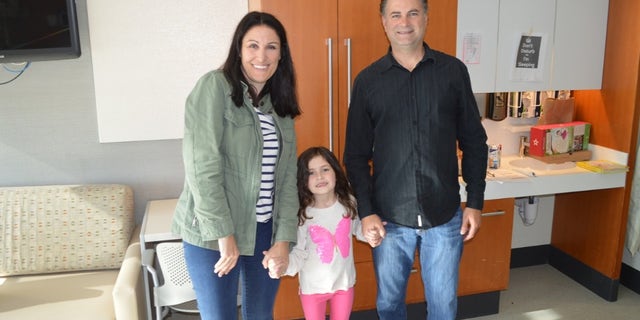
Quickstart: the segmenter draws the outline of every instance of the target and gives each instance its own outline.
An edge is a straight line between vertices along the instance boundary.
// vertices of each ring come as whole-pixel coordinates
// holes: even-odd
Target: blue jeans
[[[242,318],[247,320],[272,319],[274,302],[280,281],[269,277],[268,271],[262,267],[263,251],[269,250],[271,245],[272,229],[272,221],[265,223],[257,223],[256,245],[253,256],[240,256],[237,264],[227,276],[219,277],[213,272],[215,263],[220,259],[220,251],[195,246],[183,241],[186,263],[196,294],[201,320],[221,320],[238,319],[237,308],[238,281],[241,281],[242,307]]]
[[[453,218],[445,224],[425,230],[406,227],[388,222],[386,226],[386,236],[379,246],[373,249],[373,256],[377,285],[377,312],[381,320],[394,319],[392,320],[407,319],[407,312],[405,302],[408,281],[414,260],[416,248],[419,253],[422,279],[425,290],[425,299],[427,303],[427,320],[452,320],[456,318],[457,306],[457,294],[459,265],[463,244],[463,237],[460,233],[462,218],[462,212],[460,207]]]

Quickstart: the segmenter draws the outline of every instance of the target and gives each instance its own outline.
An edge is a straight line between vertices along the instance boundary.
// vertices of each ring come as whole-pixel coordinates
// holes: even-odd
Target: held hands
[[[269,276],[273,279],[278,279],[282,276],[283,276],[287,268],[282,258],[278,257],[276,257],[268,260],[268,270]]]
[[[362,232],[365,238],[371,247],[376,247],[380,245],[386,234],[385,226],[387,222],[383,222],[377,214],[373,214],[368,216],[361,219],[362,228]]]
[[[461,235],[466,235],[463,241],[467,241],[472,239],[476,235],[480,228],[481,222],[481,210],[476,209],[467,207],[463,211],[463,215],[462,226],[460,232]]]
[[[274,244],[268,251],[263,251],[264,256],[262,263],[264,268],[269,270],[269,276],[273,279],[278,279],[285,274],[289,263],[289,242],[279,241]]]

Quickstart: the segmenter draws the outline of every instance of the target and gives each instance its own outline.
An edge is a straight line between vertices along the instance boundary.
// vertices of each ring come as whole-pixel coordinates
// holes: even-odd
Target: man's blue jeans
[[[377,285],[377,312],[381,320],[396,320],[407,319],[407,314],[405,302],[407,286],[414,259],[416,248],[419,252],[422,278],[425,290],[425,299],[427,303],[427,320],[455,320],[457,309],[457,294],[459,265],[463,244],[463,237],[460,233],[462,218],[462,212],[460,207],[454,216],[448,223],[429,229],[415,229],[391,223],[385,224],[386,236],[379,247],[373,248],[373,256]]]
[[[237,264],[227,276],[219,277],[213,272],[215,264],[221,256],[219,251],[206,249],[183,242],[187,267],[196,293],[201,320],[221,320],[238,319],[237,308],[238,280],[241,280],[242,289],[242,319],[253,320],[273,318],[273,307],[280,280],[270,278],[266,269],[262,267],[263,251],[268,251],[271,245],[272,229],[272,221],[265,223],[257,223],[256,245],[253,256],[240,256]]]

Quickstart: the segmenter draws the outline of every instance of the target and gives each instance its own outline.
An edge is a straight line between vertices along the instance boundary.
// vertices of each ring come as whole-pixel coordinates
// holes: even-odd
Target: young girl
[[[285,275],[293,276],[299,272],[300,298],[306,320],[325,319],[326,304],[330,302],[330,320],[349,320],[354,298],[355,270],[352,245],[352,234],[363,241],[360,222],[357,216],[355,198],[345,174],[334,154],[325,147],[312,147],[303,152],[298,158],[297,182],[300,207],[298,214],[299,225],[296,244],[289,256],[289,263]]]

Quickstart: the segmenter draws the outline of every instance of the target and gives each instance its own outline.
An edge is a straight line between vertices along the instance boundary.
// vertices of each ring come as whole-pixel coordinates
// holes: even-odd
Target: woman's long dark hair
[[[253,92],[257,95],[262,96],[270,92],[272,103],[276,112],[280,117],[290,116],[292,119],[301,114],[297,98],[294,68],[284,27],[277,18],[268,13],[254,11],[245,15],[238,25],[234,33],[228,56],[222,68],[225,76],[232,86],[232,99],[235,105],[239,107],[243,105],[243,88],[241,82],[249,84],[242,71],[241,53],[242,47],[242,41],[247,32],[255,26],[264,25],[269,27],[275,31],[279,38],[281,43],[280,61],[274,74],[266,83],[262,92]]]
[[[298,158],[297,181],[299,202],[298,219],[299,225],[303,225],[304,221],[310,218],[306,214],[306,208],[314,203],[313,193],[308,189],[309,170],[308,166],[310,161],[316,156],[320,156],[327,161],[335,173],[336,182],[335,191],[339,202],[346,208],[347,212],[345,216],[354,219],[357,215],[357,210],[355,197],[346,175],[335,155],[328,149],[324,147],[311,147],[300,154]]]

